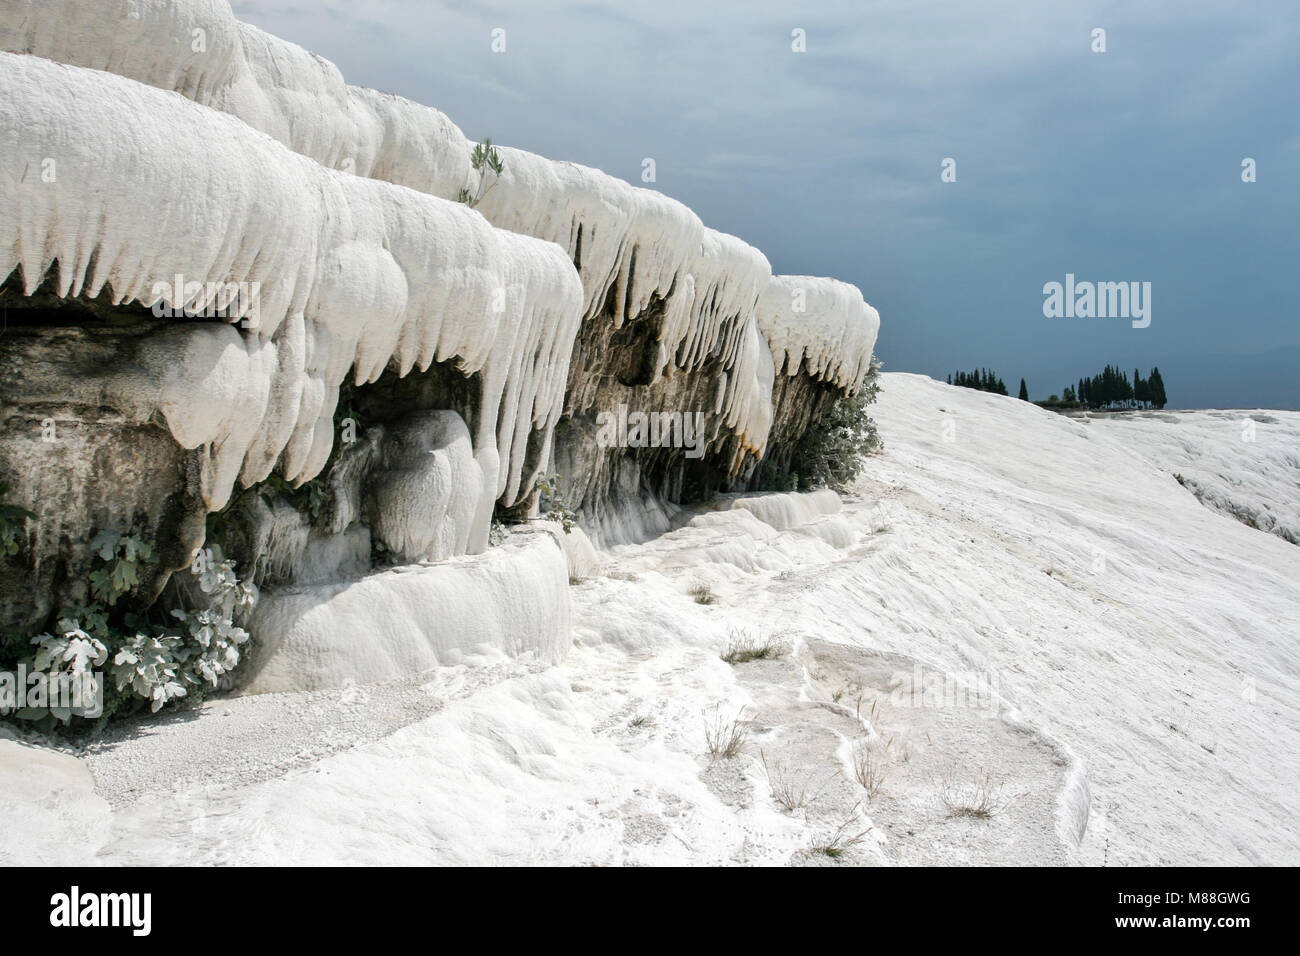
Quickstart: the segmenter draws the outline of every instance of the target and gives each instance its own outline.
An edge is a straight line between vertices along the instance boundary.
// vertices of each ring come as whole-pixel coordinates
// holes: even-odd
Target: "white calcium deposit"
[[[767,304],[761,324],[771,343],[774,323],[783,328],[772,350],[781,363],[806,354],[817,375],[849,389],[857,385],[869,362],[880,320],[853,287],[823,279],[782,277],[809,287],[811,307],[795,321],[772,319],[778,304],[767,258],[742,240],[708,229],[688,207],[656,191],[635,187],[595,169],[501,147],[504,169],[499,179],[492,175],[479,209],[495,226],[558,243],[576,266],[584,290],[583,316],[590,321],[612,300],[616,326],[662,301],[657,376],[692,370],[719,345],[727,379],[716,405],[743,447],[761,454],[772,421],[770,359],[758,333],[760,296]],[[322,165],[454,199],[461,187],[479,188],[477,174],[469,167],[470,144],[455,124],[437,110],[398,97],[346,84],[333,63],[235,19],[225,0],[22,0],[0,23],[0,48],[116,73],[226,112]],[[589,406],[581,391],[572,402],[580,410]],[[202,52],[196,50],[197,30],[203,35]]]
[[[15,746],[0,750],[1,860],[57,845],[59,861],[112,864],[454,863],[673,864],[1294,864],[1300,861],[1300,673],[1295,654],[1300,548],[1209,509],[1139,451],[1149,436],[1061,417],[1025,403],[902,374],[886,374],[875,414],[887,449],[837,509],[826,496],[765,496],[747,507],[701,508],[687,525],[651,541],[602,552],[600,572],[571,588],[574,647],[558,667],[526,658],[479,667],[453,663],[410,680],[208,701],[198,719],[117,731],[82,755],[26,760]],[[719,658],[738,631],[784,643],[783,656],[732,666]],[[987,779],[999,797],[988,820],[952,815],[948,803]],[[747,734],[736,757],[710,757],[709,733],[735,719]],[[883,782],[872,796],[854,779],[853,752],[874,746]],[[1225,445],[1206,442],[1203,467],[1228,471],[1240,467]],[[1296,505],[1295,475],[1274,474],[1269,501]],[[1300,441],[1300,416],[1275,414],[1278,440]],[[834,519],[852,530],[848,539],[804,532]],[[1151,417],[1145,429],[1183,435],[1186,424]],[[823,852],[836,833],[854,838],[834,860]],[[803,792],[804,806],[784,810],[777,796]],[[712,604],[693,598],[700,583],[711,587]]]
[[[287,589],[268,596],[260,603],[251,626],[255,633],[270,637],[259,649],[243,692],[253,694],[333,688],[422,673],[434,667],[524,657],[553,665],[562,659],[570,644],[568,569],[564,552],[550,534],[514,534],[507,542],[480,555],[463,556],[427,565],[407,565],[369,575],[360,581]]]
[[[580,318],[581,288],[568,260],[556,246],[495,228],[467,207],[383,182],[328,170],[224,114],[124,78],[27,56],[0,53],[0,230],[0,275],[21,266],[29,295],[56,261],[59,294],[95,296],[110,288],[115,303],[207,306],[209,300],[170,302],[175,282],[230,283],[260,290],[255,315],[242,308],[234,318],[247,327],[206,330],[189,350],[156,355],[162,374],[142,383],[134,405],[163,413],[178,443],[208,451],[202,492],[212,510],[225,504],[236,481],[259,482],[276,466],[288,481],[310,480],[325,463],[331,450],[337,387],[347,375],[359,383],[374,381],[391,364],[403,374],[439,361],[480,376],[480,414],[473,440],[483,479],[464,524],[472,524],[471,550],[483,548],[495,499],[514,500],[532,481],[523,471],[528,432],[538,428],[548,437],[562,409],[568,362]],[[41,175],[45,158],[54,159],[52,180]],[[175,142],[205,145],[178,151]]]
[[[503,173],[480,184],[464,134],[437,109],[347,84],[334,64],[237,20],[225,0],[14,0],[0,18],[0,279],[19,269],[28,297],[48,283],[55,296],[167,311],[175,323],[146,337],[129,364],[86,375],[45,376],[23,400],[111,410],[132,425],[162,422],[180,446],[200,454],[199,494],[209,511],[275,472],[296,486],[314,478],[331,458],[339,385],[445,367],[473,381],[472,410],[418,410],[339,457],[330,536],[286,507],[263,507],[264,558],[296,586],[267,592],[255,629],[263,647],[252,690],[323,688],[501,652],[551,664],[569,645],[568,585],[597,572],[603,561],[581,530],[486,551],[494,506],[523,502],[550,458],[555,426],[564,410],[588,411],[598,400],[599,374],[570,383],[570,361],[599,323],[652,322],[651,383],[674,383],[707,374],[707,410],[736,440],[719,470],[730,475],[766,448],[774,420],[775,375],[805,373],[851,392],[868,368],[879,319],[853,287],[827,279],[774,278],[765,255],[742,240],[710,229],[686,206],[593,169],[502,147]],[[810,499],[774,506],[755,499],[743,514],[697,516],[693,529],[722,519],[766,538],[796,524],[803,545],[822,555],[855,539],[839,515],[804,515]],[[672,503],[632,495],[608,519],[628,528],[665,528]],[[194,321],[177,310],[205,310],[231,287],[241,291],[237,307],[213,321]],[[780,302],[792,283],[807,291],[807,307],[783,317]],[[365,574],[375,543],[404,568]],[[477,210],[453,200],[462,187],[487,190]],[[373,528],[359,521],[368,501],[375,506]],[[373,464],[373,487],[353,488]]]
[[[861,292],[854,286],[831,279],[803,276],[778,276],[772,278],[761,299],[758,311],[759,325],[771,349],[777,372],[792,376],[802,372],[852,392],[862,380],[869,367],[880,324],[879,313],[863,300]]]

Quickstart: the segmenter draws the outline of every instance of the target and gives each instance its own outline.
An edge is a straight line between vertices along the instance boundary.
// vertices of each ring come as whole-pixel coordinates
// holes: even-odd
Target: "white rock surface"
[[[765,523],[780,531],[806,525],[820,516],[835,514],[841,511],[841,498],[828,488],[804,493],[776,493],[738,496],[725,499],[733,509],[748,510]]]
[[[102,830],[110,821],[109,805],[94,791],[94,780],[85,761],[67,753],[14,740],[6,729],[0,727],[0,864],[7,867],[30,866],[70,866],[84,862],[89,845],[96,842],[87,835]]]
[[[1277,496],[1277,489],[1291,484],[1300,488],[1300,411],[1250,410],[1174,410],[1096,414],[1081,418],[1102,434],[1117,438],[1163,471],[1181,477],[1185,488],[1206,506],[1300,546],[1300,500]]]
[[[435,667],[524,656],[547,663],[559,663],[570,645],[568,568],[562,550],[547,533],[512,535],[505,543],[482,554],[376,572],[356,581],[277,591],[260,602],[250,629],[267,639],[258,650],[242,692],[252,694],[315,690],[410,677]]]
[[[1073,863],[1295,864],[1300,861],[1300,671],[1294,646],[1300,550],[1204,507],[1121,436],[1016,401],[900,374],[887,374],[876,414],[887,449],[837,515],[855,528],[855,542],[841,549],[792,529],[781,532],[741,507],[707,513],[661,539],[604,553],[603,574],[573,588],[575,645],[562,666],[539,673],[511,667],[440,671],[423,686],[441,705],[435,714],[411,705],[408,725],[381,738],[358,729],[355,713],[399,713],[410,684],[348,687],[330,702],[317,693],[210,701],[201,719],[154,724],[84,757],[114,810],[108,839],[68,845],[84,863],[828,863],[815,848],[846,822],[862,835],[839,864]],[[950,816],[942,797],[986,773],[1000,789],[1002,809],[987,821]],[[785,658],[729,667],[718,658],[735,627],[789,642]],[[928,703],[897,692],[919,665],[925,675],[986,681],[985,693]],[[749,736],[738,758],[710,761],[704,727],[716,716],[745,721]],[[851,749],[870,740],[887,756],[883,788],[869,800],[852,777]],[[70,830],[79,820],[71,810],[14,802],[8,812],[17,821],[48,813]],[[771,794],[782,779],[813,794],[805,809],[783,813]],[[705,577],[718,601],[697,605],[687,589]],[[1295,483],[1278,478],[1268,500],[1295,502]],[[5,826],[0,845],[12,846],[22,831]]]
[[[600,554],[582,528],[574,524],[566,532],[559,522],[539,519],[534,526],[551,534],[564,552],[571,582],[578,582],[599,572],[600,567]]]
[[[377,504],[372,532],[384,543],[395,563],[402,564],[426,560],[438,560],[466,553],[479,498],[475,491],[482,487],[482,472],[474,456],[469,430],[456,412],[436,411],[408,416],[398,426],[387,429],[384,441],[385,468],[371,479],[370,491]]]

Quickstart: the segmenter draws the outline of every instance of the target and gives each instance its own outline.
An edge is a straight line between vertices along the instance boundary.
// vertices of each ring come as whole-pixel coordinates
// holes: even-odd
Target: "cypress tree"
[[[1153,367],[1149,377],[1149,387],[1151,394],[1151,400],[1154,407],[1158,409],[1163,409],[1167,403],[1167,397],[1163,380],[1159,372],[1158,367]]]

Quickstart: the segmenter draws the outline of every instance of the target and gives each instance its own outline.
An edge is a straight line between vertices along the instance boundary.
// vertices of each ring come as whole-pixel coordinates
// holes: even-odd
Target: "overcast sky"
[[[992,366],[1013,389],[1023,375],[1037,399],[1110,362],[1126,367],[1160,365],[1173,405],[1300,406],[1300,308],[1300,5],[1291,0],[1123,0],[998,0],[799,2],[460,0],[447,4],[425,0],[233,0],[236,15],[337,62],[349,82],[387,90],[440,108],[468,134],[597,167],[639,185],[643,157],[655,158],[658,189],[690,205],[706,223],[762,248],[776,272],[833,276],[857,284],[883,317],[878,353],[888,368],[942,376],[957,367]],[[1151,325],[1139,330],[1123,319],[1044,318],[1044,285],[1069,273],[1083,280],[1151,282]],[[506,30],[506,53],[491,51],[492,29]],[[956,182],[941,182],[941,162],[956,161]],[[1245,157],[1256,161],[1257,182],[1241,181]],[[1094,28],[1105,29],[1106,53],[1092,52]],[[806,53],[790,48],[796,27],[806,33]]]

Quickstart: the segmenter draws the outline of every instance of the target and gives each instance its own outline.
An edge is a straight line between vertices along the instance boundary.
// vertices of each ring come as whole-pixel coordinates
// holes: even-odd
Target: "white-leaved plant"
[[[204,550],[190,569],[203,595],[195,609],[170,611],[180,626],[156,626],[143,621],[129,624],[125,633],[110,624],[106,607],[94,601],[84,607],[66,608],[60,613],[55,634],[41,634],[30,641],[36,647],[33,669],[67,676],[93,692],[98,686],[94,669],[107,667],[119,693],[149,702],[154,713],[173,701],[208,688],[216,688],[240,664],[240,647],[250,640],[249,633],[235,623],[236,616],[246,613],[257,603],[258,590],[251,582],[240,582],[231,560],[213,560],[212,551]],[[93,544],[106,565],[91,577],[94,595],[110,604],[139,582],[138,565],[155,559],[151,548],[140,540],[113,532],[100,532]],[[49,706],[49,713],[65,723],[71,718],[73,708]]]
[[[215,609],[220,611],[225,617],[230,618],[238,611],[245,611],[251,609],[257,601],[258,596],[257,587],[250,582],[239,581],[234,569],[234,564],[230,559],[219,561],[209,561],[197,575],[200,589],[209,597]]]
[[[91,547],[106,565],[90,573],[91,588],[93,596],[111,606],[122,596],[140,583],[139,570],[143,564],[154,561],[156,557],[151,547],[141,539],[109,530],[102,530],[92,539]]]
[[[58,635],[42,634],[32,639],[32,643],[38,646],[34,663],[34,670],[67,673],[75,677],[91,673],[94,667],[102,666],[107,659],[108,651],[103,643],[83,630],[78,621],[63,618],[58,621]]]
[[[258,596],[257,588],[250,582],[240,582],[229,559],[218,561],[209,559],[195,564],[194,570],[200,589],[208,598],[210,608],[194,611],[173,610],[172,615],[186,625],[188,632],[187,653],[183,674],[194,683],[206,683],[215,688],[223,677],[233,671],[240,661],[239,647],[249,640],[248,632],[234,623],[235,614],[249,611],[255,604]]]
[[[115,655],[112,670],[119,691],[129,688],[138,696],[151,702],[151,711],[156,712],[173,699],[184,697],[187,693],[180,670],[181,660],[185,655],[180,638],[169,635],[137,633]]]
[[[248,641],[250,635],[218,611],[210,609],[192,612],[173,610],[171,614],[187,626],[189,638],[193,646],[188,647],[183,674],[187,679],[205,682],[215,688],[223,676],[231,672],[238,665],[240,658],[238,647]]]
[[[94,668],[103,666],[108,657],[108,650],[100,640],[83,630],[79,621],[69,618],[61,618],[57,624],[58,634],[41,634],[30,641],[37,646],[33,669],[54,674],[66,674],[70,679],[70,686],[79,687],[88,692],[96,686]],[[72,708],[50,702],[50,713],[66,724],[72,715]]]
[[[119,650],[114,660],[113,671],[119,691],[129,687],[135,695],[150,701],[154,712],[172,700],[186,696],[190,688],[206,685],[215,689],[223,677],[233,671],[240,661],[239,647],[249,640],[248,632],[234,623],[234,614],[250,609],[257,602],[257,588],[250,582],[239,582],[232,561],[196,561],[192,571],[211,606],[196,610],[172,610],[170,614],[185,627],[183,633],[138,633]]]

